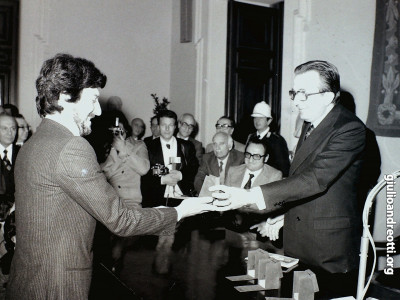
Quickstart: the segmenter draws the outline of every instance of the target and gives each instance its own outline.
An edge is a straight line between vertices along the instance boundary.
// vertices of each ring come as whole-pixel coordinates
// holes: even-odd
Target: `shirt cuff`
[[[259,210],[263,210],[266,209],[266,206],[264,198],[262,191],[260,187],[255,187],[250,190],[252,200],[253,198],[254,200],[254,202],[257,206]]]
[[[177,212],[177,222],[179,222],[182,216],[181,217],[180,209],[178,209],[175,207],[174,207]]]

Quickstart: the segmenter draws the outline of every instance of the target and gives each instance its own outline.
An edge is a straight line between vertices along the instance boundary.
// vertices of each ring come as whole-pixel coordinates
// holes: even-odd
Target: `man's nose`
[[[99,102],[96,102],[95,107],[93,112],[96,116],[100,116],[102,112],[101,107]]]

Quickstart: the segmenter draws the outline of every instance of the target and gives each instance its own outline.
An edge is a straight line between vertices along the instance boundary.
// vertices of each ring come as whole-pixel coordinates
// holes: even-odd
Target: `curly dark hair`
[[[45,61],[41,69],[40,74],[36,82],[36,87],[38,95],[36,98],[36,105],[39,115],[43,117],[56,111],[60,112],[64,109],[57,103],[61,92],[71,97],[69,102],[75,102],[79,100],[82,90],[86,88],[103,88],[108,78],[98,70],[92,62],[82,58],[77,58],[67,54],[57,54],[56,56]]]

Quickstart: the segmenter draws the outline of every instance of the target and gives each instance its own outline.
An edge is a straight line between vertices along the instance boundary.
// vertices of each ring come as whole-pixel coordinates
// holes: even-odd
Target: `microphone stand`
[[[372,235],[369,230],[368,219],[369,214],[376,196],[381,190],[381,189],[387,185],[387,181],[383,178],[369,193],[364,206],[363,213],[363,233],[361,238],[360,253],[360,261],[358,278],[357,287],[357,300],[363,300],[369,285],[372,278],[372,272],[374,271],[376,263],[376,255],[375,246]],[[366,285],[365,286],[366,264],[367,266],[368,250],[369,250],[368,243],[370,240],[371,245],[374,250],[374,260],[371,272],[371,275]],[[392,173],[394,179],[400,177],[400,170],[399,170]]]

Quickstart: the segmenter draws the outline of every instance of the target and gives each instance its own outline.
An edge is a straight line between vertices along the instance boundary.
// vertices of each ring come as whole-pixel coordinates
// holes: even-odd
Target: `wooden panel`
[[[242,142],[246,140],[248,133],[255,131],[250,115],[255,104],[263,100],[267,102],[271,107],[275,122],[277,126],[274,130],[279,130],[281,108],[280,103],[281,71],[282,18],[283,6],[271,7],[263,7],[230,1],[229,8],[228,47],[227,67],[226,100],[225,113],[236,120],[238,124],[233,137]]]
[[[0,1],[0,82],[1,86],[0,89],[1,96],[0,94],[1,105],[8,103],[17,104],[17,98],[16,92],[17,86],[17,57],[18,25],[19,1]]]

